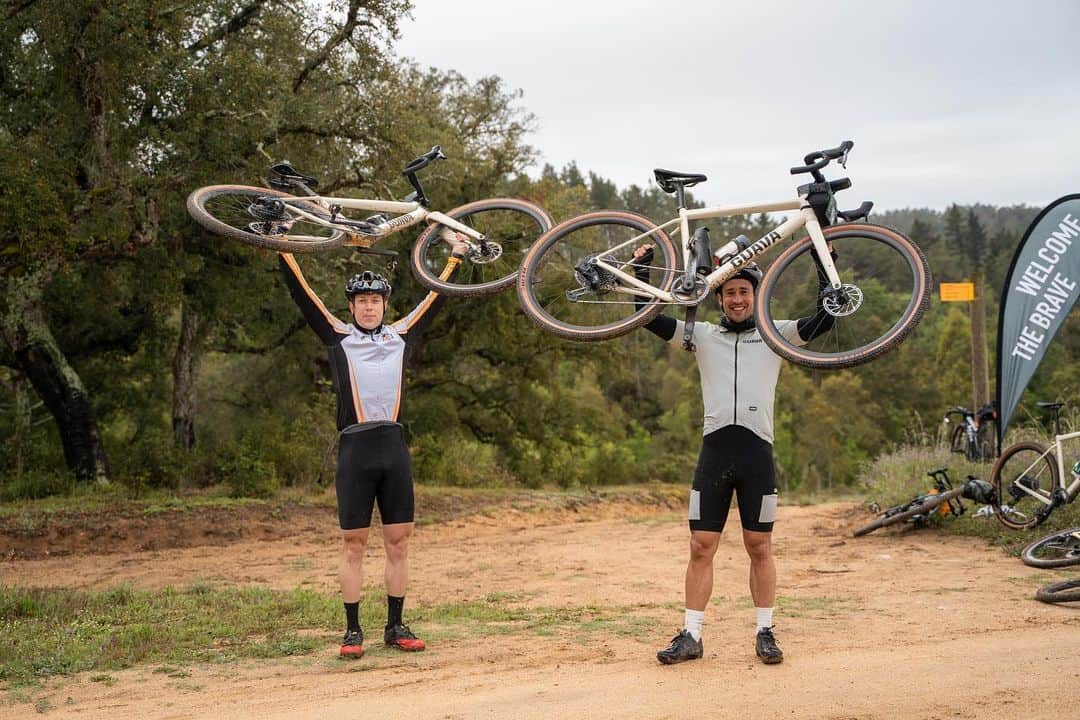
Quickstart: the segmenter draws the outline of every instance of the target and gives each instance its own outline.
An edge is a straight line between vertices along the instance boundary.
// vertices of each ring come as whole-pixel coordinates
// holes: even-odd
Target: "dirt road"
[[[436,643],[425,653],[405,656],[376,648],[358,662],[339,661],[333,644],[314,656],[191,667],[185,678],[139,668],[114,674],[111,686],[80,676],[53,681],[44,715],[83,718],[490,718],[1055,718],[1080,717],[1080,607],[1050,606],[1033,601],[1034,590],[1054,576],[1027,568],[985,543],[927,532],[850,538],[850,529],[865,518],[853,503],[781,508],[776,537],[780,591],[776,634],[787,656],[783,665],[764,667],[753,656],[753,612],[746,590],[747,564],[735,524],[726,534],[717,557],[714,599],[706,615],[704,660],[678,666],[660,667],[653,657],[682,623],[682,584],[689,532],[674,508],[613,504],[567,511],[503,510],[417,529],[409,604],[468,600],[499,592],[518,605],[534,608],[590,608],[617,618],[609,631],[561,626],[548,633],[509,632],[487,637],[470,634]],[[244,539],[222,545],[7,561],[0,566],[4,583],[105,589],[121,582],[146,589],[203,582],[310,588],[336,594],[337,540],[309,521],[294,536],[275,539]],[[0,705],[0,718],[37,717],[36,706],[8,699]],[[367,578],[381,580],[383,557],[377,536],[368,551]]]

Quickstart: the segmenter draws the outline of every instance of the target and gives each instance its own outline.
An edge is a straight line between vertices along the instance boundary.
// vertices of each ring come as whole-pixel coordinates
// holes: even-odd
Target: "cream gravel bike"
[[[410,162],[403,172],[415,191],[401,201],[321,196],[314,192],[318,179],[300,174],[289,163],[274,164],[267,179],[271,189],[238,185],[218,185],[199,188],[189,195],[186,207],[193,218],[208,231],[258,247],[289,253],[316,253],[347,246],[358,247],[362,252],[393,257],[397,252],[371,247],[376,243],[404,229],[425,222],[429,224],[414,243],[410,255],[410,266],[418,281],[427,288],[448,296],[477,296],[497,292],[513,284],[524,253],[554,223],[544,209],[528,201],[511,198],[491,198],[467,204],[445,213],[432,210],[417,173],[433,162],[447,158],[436,145],[430,151]],[[452,252],[451,244],[456,234],[462,234],[469,248],[465,264],[450,281],[440,277]],[[344,210],[360,210],[377,213],[363,220],[346,217]]]
[[[713,290],[766,250],[805,229],[808,235],[791,243],[770,265],[755,295],[755,319],[762,339],[779,355],[802,366],[839,369],[867,362],[897,345],[913,330],[927,307],[932,278],[924,254],[912,241],[896,230],[863,222],[873,205],[870,201],[851,211],[837,211],[835,193],[852,186],[848,177],[828,181],[821,171],[834,160],[844,166],[854,143],[847,140],[837,147],[810,153],[791,174],[810,174],[813,181],[799,186],[794,200],[688,210],[684,190],[708,179],[703,175],[658,169],[653,172],[660,188],[677,196],[679,216],[659,225],[642,215],[618,211],[591,212],[568,220],[548,231],[526,254],[518,280],[518,295],[525,312],[541,329],[576,342],[613,339],[647,323],[666,306],[686,307],[684,343],[689,349],[695,309]],[[691,236],[689,223],[716,218],[793,211],[792,216],[754,242],[740,236],[715,252],[721,262],[715,270],[707,227],[699,227]],[[785,318],[813,317],[821,307],[831,316],[831,327],[801,346],[781,333]],[[633,251],[645,242],[655,245],[654,260],[646,264],[634,259]],[[827,250],[830,244],[837,254],[835,263]],[[680,236],[680,253],[671,236]],[[818,257],[825,278],[818,278]],[[646,280],[636,276],[647,270]]]

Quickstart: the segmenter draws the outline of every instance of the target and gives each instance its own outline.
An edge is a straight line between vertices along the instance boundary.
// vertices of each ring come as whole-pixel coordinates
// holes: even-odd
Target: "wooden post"
[[[989,402],[989,378],[986,321],[986,304],[984,288],[984,279],[982,271],[978,271],[973,276],[974,291],[974,298],[970,305],[971,327],[971,358],[973,393],[973,404],[972,408],[975,412]]]

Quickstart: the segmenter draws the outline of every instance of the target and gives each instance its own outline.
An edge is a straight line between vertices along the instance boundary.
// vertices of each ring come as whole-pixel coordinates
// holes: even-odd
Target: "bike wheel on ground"
[[[1037,591],[1035,598],[1043,602],[1052,603],[1069,602],[1080,601],[1080,578],[1053,584],[1044,587]]]
[[[878,529],[902,522],[920,515],[929,516],[944,503],[962,494],[962,488],[955,488],[947,492],[931,496],[923,501],[902,509],[906,506],[897,506],[886,511],[883,516],[868,524],[855,530],[852,536],[857,537],[865,535]]]
[[[814,316],[818,312],[819,284],[810,237],[804,237],[786,248],[770,265],[755,299],[756,324],[763,339],[777,354],[794,363],[813,368],[846,368],[870,361],[899,344],[916,326],[928,306],[931,276],[925,256],[917,246],[897,231],[881,226],[858,223],[832,226],[823,230],[825,238],[832,243],[836,256],[836,266],[844,286],[839,294],[823,301],[833,320],[833,326],[805,345],[798,345],[787,339],[776,326],[782,321]]]
[[[518,295],[525,313],[542,329],[562,338],[579,341],[598,341],[618,337],[648,322],[661,310],[662,304],[653,297],[629,293],[627,285],[603,268],[589,265],[590,260],[597,258],[632,275],[639,269],[648,269],[648,284],[660,290],[669,290],[680,273],[675,245],[667,234],[659,230],[646,238],[634,239],[657,227],[650,219],[630,212],[603,211],[585,214],[563,222],[544,235],[530,250],[523,263],[518,283]],[[647,266],[634,260],[633,253],[637,246],[647,243],[654,244],[653,259]]]
[[[200,188],[192,192],[187,199],[187,211],[201,226],[216,234],[239,240],[250,245],[282,252],[297,253],[319,252],[340,247],[345,239],[345,231],[304,218],[297,209],[329,222],[330,218],[327,210],[315,203],[298,199],[289,194],[269,189],[236,185],[218,185]],[[289,204],[281,203],[281,199],[289,199]]]
[[[1057,468],[1054,456],[1038,443],[1029,442],[1016,444],[1007,449],[998,460],[992,471],[993,501],[992,505],[999,520],[1008,528],[1021,529],[1035,526],[1044,518],[1037,512],[1048,506],[1039,499],[1047,499],[1057,481]]]
[[[554,223],[545,210],[530,202],[507,198],[496,198],[473,202],[450,211],[447,215],[476,230],[487,238],[475,251],[471,252],[452,280],[442,280],[440,276],[452,252],[451,246],[444,238],[445,227],[436,223],[425,229],[414,244],[411,255],[411,266],[416,279],[427,288],[448,296],[471,297],[497,292],[513,284],[526,252]]]
[[[1039,539],[1025,547],[1021,554],[1022,561],[1029,566],[1041,568],[1057,568],[1080,564],[1080,527],[1054,533]]]

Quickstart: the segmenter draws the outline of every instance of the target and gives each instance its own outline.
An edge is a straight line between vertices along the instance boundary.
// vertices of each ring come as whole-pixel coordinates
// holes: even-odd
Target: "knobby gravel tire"
[[[1029,501],[1031,513],[1025,520],[1017,520],[1002,509],[1004,505],[1009,505],[1011,495],[1006,498],[1006,502],[1002,502],[1002,492],[1008,493],[1007,488],[1003,488],[1002,483],[1010,486],[1015,478],[1002,478],[1002,472],[1011,473],[1026,462],[1027,458],[1010,466],[1010,461],[1021,453],[1033,453],[1030,461],[1035,462],[1035,457],[1042,456],[1036,464],[1036,468],[1042,468],[1043,474],[1039,476],[1041,489],[1043,480],[1049,485],[1057,486],[1057,472],[1056,457],[1049,454],[1044,446],[1033,442],[1024,442],[1012,445],[1003,452],[993,467],[991,483],[994,491],[992,505],[1000,522],[1007,527],[1013,529],[1023,529],[1033,527],[1041,523],[1046,517],[1040,518],[1036,511],[1040,506],[1033,500]]]
[[[833,352],[814,351],[793,343],[783,336],[775,325],[775,321],[786,318],[772,318],[770,301],[784,271],[797,259],[811,251],[813,241],[807,236],[791,244],[773,261],[763,279],[755,300],[755,315],[759,331],[763,339],[774,352],[795,364],[818,369],[836,369],[852,367],[871,361],[895,347],[907,337],[922,318],[928,306],[931,287],[931,273],[924,253],[907,237],[895,230],[883,226],[861,223],[847,223],[824,228],[823,233],[826,240],[863,239],[869,242],[862,246],[882,245],[891,248],[906,262],[911,274],[911,287],[903,291],[909,297],[905,307],[884,333],[875,339],[856,347]],[[838,249],[838,263],[845,263],[844,253]]]
[[[1080,578],[1044,586],[1036,592],[1036,599],[1048,603],[1076,602],[1080,600]]]
[[[631,212],[611,211],[600,211],[584,214],[567,220],[551,229],[534,245],[523,262],[517,285],[519,298],[524,312],[539,328],[558,337],[575,341],[588,342],[608,340],[621,336],[649,322],[660,312],[663,306],[656,300],[642,300],[643,306],[622,319],[614,322],[597,325],[575,324],[561,321],[547,312],[541,299],[536,296],[536,283],[546,263],[562,248],[565,253],[569,238],[574,232],[602,226],[621,226],[642,234],[656,229],[657,225],[648,218]],[[680,272],[678,268],[680,262],[677,250],[669,235],[661,230],[656,230],[646,242],[654,244],[654,263],[662,260],[661,279],[650,284],[663,291],[669,291]],[[573,289],[569,283],[563,291]]]
[[[428,253],[436,245],[445,245],[438,233],[442,226],[436,222],[425,229],[414,244],[411,254],[411,269],[419,283],[428,289],[447,296],[458,297],[475,297],[496,293],[514,284],[519,272],[518,263],[514,262],[513,271],[493,280],[475,283],[456,282],[441,279],[442,263],[435,263],[436,267],[427,261]],[[519,213],[523,219],[529,219],[525,226],[536,225],[533,236],[520,239],[526,249],[534,245],[541,236],[552,228],[554,222],[546,210],[531,202],[510,198],[491,198],[467,204],[451,210],[447,215],[468,225],[471,218],[480,219],[486,213],[506,212]],[[462,279],[470,270],[470,262],[466,259],[458,269],[457,279]],[[499,241],[500,237],[491,237],[492,240]],[[510,249],[504,246],[504,254]]]
[[[1033,542],[1023,549],[1021,556],[1022,561],[1029,566],[1046,569],[1068,567],[1074,565],[1080,565],[1080,526],[1048,535]]]
[[[294,241],[286,239],[287,235],[270,236],[247,231],[216,217],[214,213],[207,209],[207,204],[233,197],[237,206],[233,208],[239,219],[242,215],[240,205],[268,196],[304,200],[293,195],[270,189],[238,185],[217,185],[198,188],[188,196],[186,206],[189,213],[198,224],[213,233],[240,241],[253,246],[288,253],[317,253],[342,247],[346,232],[333,228],[324,228],[328,235],[324,240],[310,241]],[[311,202],[298,203],[305,211],[329,221],[329,215],[323,207]]]

